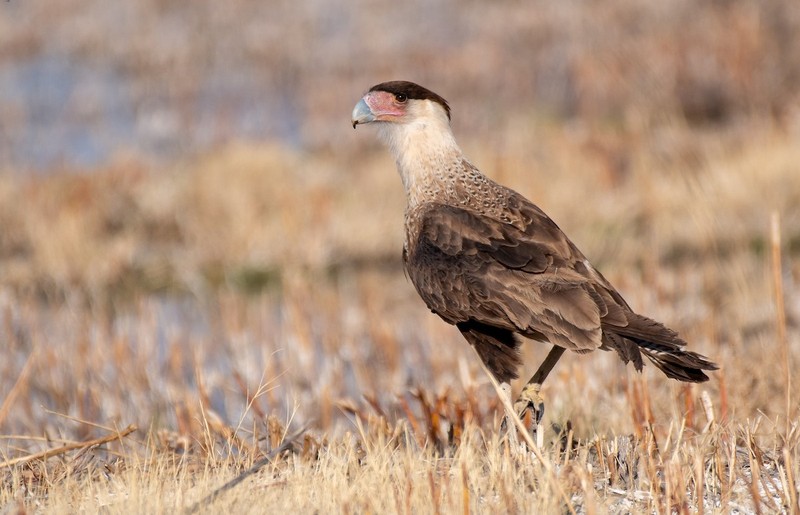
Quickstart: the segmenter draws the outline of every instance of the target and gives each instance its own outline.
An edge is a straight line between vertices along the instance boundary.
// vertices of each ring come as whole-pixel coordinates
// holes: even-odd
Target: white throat
[[[405,121],[400,123],[386,122],[378,124],[380,137],[387,145],[394,159],[408,198],[409,205],[432,199],[445,192],[448,182],[454,181],[463,159],[462,153],[455,140],[446,113],[438,104],[425,100],[409,106]]]

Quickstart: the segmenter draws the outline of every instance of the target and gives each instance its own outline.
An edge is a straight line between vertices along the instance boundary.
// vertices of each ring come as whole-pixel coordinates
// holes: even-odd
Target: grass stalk
[[[791,382],[791,355],[787,336],[786,315],[784,300],[784,290],[782,266],[780,213],[773,211],[771,218],[771,257],[776,317],[777,337],[782,353],[784,369],[786,414],[786,433],[788,436],[792,421]]]

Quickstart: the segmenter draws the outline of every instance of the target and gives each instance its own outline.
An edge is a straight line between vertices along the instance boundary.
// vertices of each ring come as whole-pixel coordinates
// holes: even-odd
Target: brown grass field
[[[11,0],[0,7],[0,87],[11,67],[55,48],[60,60],[116,69],[132,87],[132,102],[145,111],[154,95],[177,120],[168,142],[183,151],[154,155],[134,138],[88,166],[70,159],[69,149],[44,165],[17,150],[35,123],[35,107],[0,92],[0,454],[0,513],[800,513],[800,66],[800,14],[794,2],[699,2],[660,7],[631,0],[537,5],[533,11],[513,2],[444,4],[420,17],[421,3],[362,2],[330,12],[322,2],[274,2],[270,9],[244,3],[121,2],[105,17],[104,3],[67,0],[47,9]],[[451,100],[456,134],[468,156],[489,175],[518,190],[548,212],[635,308],[678,330],[694,349],[722,366],[705,384],[687,385],[668,380],[650,365],[639,375],[608,353],[566,354],[543,388],[547,402],[545,444],[534,450],[510,441],[499,430],[503,407],[476,356],[455,329],[428,312],[401,270],[403,193],[393,164],[368,127],[354,132],[348,124],[350,108],[373,82],[401,77],[420,81]],[[296,117],[296,135],[237,133],[234,108],[225,104],[209,119],[195,113],[205,77],[233,86],[248,81],[266,97],[293,91],[292,110],[269,116]],[[67,101],[65,130],[102,119],[102,110],[77,86]],[[548,348],[531,341],[524,346],[527,378]],[[203,124],[216,127],[210,140],[191,134]],[[117,27],[106,19],[113,14],[129,21]]]

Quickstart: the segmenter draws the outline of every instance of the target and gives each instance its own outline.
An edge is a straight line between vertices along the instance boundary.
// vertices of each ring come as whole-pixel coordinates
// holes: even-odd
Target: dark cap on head
[[[407,81],[389,81],[374,86],[368,91],[384,91],[394,95],[403,94],[409,99],[430,100],[440,104],[445,110],[450,120],[450,108],[446,100],[437,94],[415,83]]]

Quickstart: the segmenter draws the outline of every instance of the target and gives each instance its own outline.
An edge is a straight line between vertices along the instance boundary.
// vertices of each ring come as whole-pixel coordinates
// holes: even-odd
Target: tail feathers
[[[623,336],[635,340],[642,340],[672,347],[682,347],[686,346],[686,342],[679,337],[678,333],[666,327],[662,324],[656,321],[629,311],[627,314],[627,325],[623,327],[616,327],[611,330]]]
[[[633,362],[634,366],[637,371],[641,371],[643,367],[643,359],[638,345],[633,341],[622,337],[612,332],[603,332],[603,350],[615,349],[623,363]]]
[[[676,347],[671,347],[638,340],[634,340],[650,361],[671,378],[687,382],[704,382],[709,379],[703,370],[717,370],[718,366],[700,354],[690,351],[686,351]]]
[[[622,327],[604,327],[605,346],[615,349],[624,362],[633,361],[638,371],[642,368],[642,353],[668,377],[687,382],[703,382],[709,379],[703,371],[719,369],[717,365],[705,357],[695,352],[684,350],[686,343],[676,332],[653,320],[634,313],[628,313],[628,326]]]

